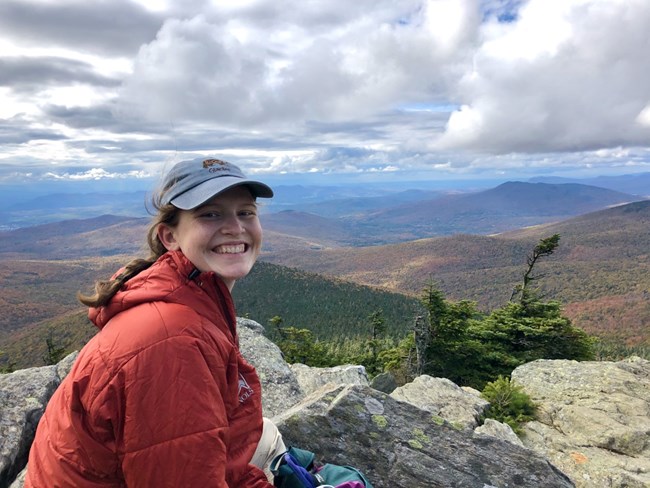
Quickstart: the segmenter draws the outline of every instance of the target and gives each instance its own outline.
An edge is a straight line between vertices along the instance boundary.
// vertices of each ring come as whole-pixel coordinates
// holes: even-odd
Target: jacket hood
[[[200,273],[190,261],[179,251],[172,251],[163,255],[151,266],[127,281],[120,291],[117,292],[106,306],[89,308],[88,317],[101,330],[116,314],[144,303],[156,301],[175,303],[196,303],[196,311],[204,310],[207,316],[215,307],[224,308],[231,311],[234,318],[234,310],[230,293],[224,282],[213,272]],[[227,303],[223,303],[225,298]]]

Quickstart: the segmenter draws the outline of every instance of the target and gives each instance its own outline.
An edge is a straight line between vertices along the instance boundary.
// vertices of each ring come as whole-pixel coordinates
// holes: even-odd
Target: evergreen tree
[[[486,316],[479,313],[474,302],[467,301],[449,302],[433,283],[429,283],[422,296],[422,303],[425,312],[416,319],[412,342],[402,344],[384,355],[392,368],[398,370],[394,364],[397,358],[411,358],[413,354],[402,349],[410,343],[415,350],[416,367],[411,370],[414,375],[425,374],[447,378],[460,385],[467,385],[480,389],[500,375],[509,376],[512,370],[523,363],[542,358],[586,360],[594,358],[593,347],[594,341],[583,331],[574,327],[567,317],[562,316],[559,302],[543,302],[530,284],[541,276],[533,274],[534,266],[540,259],[553,253],[559,245],[559,234],[540,241],[528,258],[522,284],[518,289],[520,300],[514,301],[515,292],[508,304]]]
[[[65,356],[65,348],[56,345],[51,331],[46,339],[46,346],[47,348],[46,353],[43,358],[45,365],[54,365],[61,361]]]
[[[269,332],[269,336],[271,340],[279,340],[282,336],[282,329],[281,325],[283,322],[283,318],[277,315],[268,320],[271,327]]]
[[[533,275],[533,270],[539,259],[552,255],[559,246],[560,234],[555,234],[549,237],[541,239],[537,246],[533,250],[531,254],[527,256],[527,268],[524,273],[522,283],[515,288],[511,296],[511,302],[515,299],[518,294],[520,296],[519,303],[526,309],[531,303],[536,301],[537,297],[536,290],[531,289],[531,283],[544,275]]]
[[[520,433],[522,423],[534,420],[537,407],[530,397],[524,392],[522,387],[513,383],[511,379],[500,375],[496,380],[487,384],[481,393],[481,397],[489,401],[490,405],[488,411],[482,416],[482,420],[489,418],[508,424],[516,433]]]
[[[3,363],[0,367],[0,374],[6,374],[15,371],[15,369],[16,363],[8,358],[4,358],[1,356],[5,356],[6,353],[4,351],[0,350],[0,359],[2,359],[2,363]]]
[[[291,364],[296,363],[300,363],[314,367],[323,367],[332,366],[332,358],[327,355],[325,346],[315,339],[312,332],[308,329],[302,329],[294,327],[283,327],[281,330],[281,339],[276,343],[283,353],[285,361]]]

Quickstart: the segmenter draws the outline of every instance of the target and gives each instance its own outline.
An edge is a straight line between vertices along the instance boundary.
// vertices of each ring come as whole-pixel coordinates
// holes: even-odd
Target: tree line
[[[559,245],[559,233],[541,240],[528,257],[521,283],[515,288],[507,304],[488,313],[479,311],[475,302],[464,300],[454,302],[447,299],[433,280],[422,291],[418,313],[413,317],[410,329],[399,337],[388,335],[384,311],[379,308],[366,318],[366,337],[322,340],[312,330],[286,325],[282,317],[276,316],[270,319],[268,329],[270,338],[278,344],[288,362],[299,362],[313,366],[329,366],[348,363],[363,364],[371,377],[384,372],[391,372],[400,383],[405,383],[422,374],[447,378],[457,384],[481,389],[501,377],[508,377],[513,369],[522,364],[538,359],[563,359],[586,360],[594,359],[596,339],[574,326],[568,318],[562,315],[561,303],[543,298],[534,284],[544,276],[535,273],[535,267],[540,260],[554,253]]]

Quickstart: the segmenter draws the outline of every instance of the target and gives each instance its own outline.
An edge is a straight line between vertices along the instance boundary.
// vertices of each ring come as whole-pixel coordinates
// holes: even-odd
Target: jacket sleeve
[[[223,394],[227,389],[225,363],[219,353],[199,339],[193,337],[179,336],[160,341],[142,350],[122,367],[108,388],[104,398],[105,404],[103,415],[116,417],[111,420],[115,428],[116,444],[126,485],[131,488],[170,487],[228,487],[226,469],[228,461],[229,429]],[[249,488],[271,488],[261,470],[252,466],[247,481],[239,486]]]

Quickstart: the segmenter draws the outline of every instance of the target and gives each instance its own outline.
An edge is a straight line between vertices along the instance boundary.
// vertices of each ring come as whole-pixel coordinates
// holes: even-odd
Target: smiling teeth
[[[219,246],[216,250],[217,253],[222,254],[234,254],[243,253],[245,250],[245,244],[238,244],[240,245],[235,245]]]

